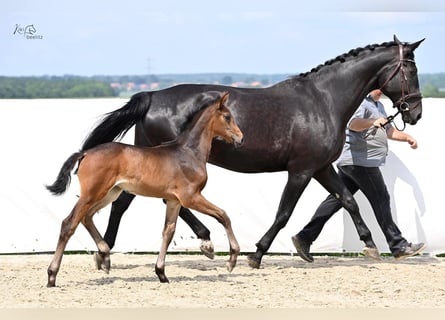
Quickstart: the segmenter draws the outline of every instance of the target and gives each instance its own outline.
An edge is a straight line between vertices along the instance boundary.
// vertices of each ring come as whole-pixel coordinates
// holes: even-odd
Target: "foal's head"
[[[228,92],[224,92],[221,97],[215,103],[211,108],[216,108],[216,117],[213,122],[213,126],[212,128],[216,136],[220,138],[229,143],[232,143],[236,145],[240,145],[243,140],[243,134],[234,119],[230,111],[225,104],[227,102],[229,94]]]

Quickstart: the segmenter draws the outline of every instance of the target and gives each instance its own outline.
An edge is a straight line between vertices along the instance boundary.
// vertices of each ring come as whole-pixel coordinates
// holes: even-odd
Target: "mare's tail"
[[[98,145],[116,140],[122,137],[139,121],[143,119],[148,111],[151,101],[151,92],[141,92],[132,96],[130,100],[122,107],[109,113],[105,114],[103,118],[88,135],[83,144],[81,151],[85,151]]]
[[[64,193],[67,189],[68,185],[70,184],[71,178],[71,172],[77,162],[83,157],[84,153],[82,152],[76,152],[71,155],[65,162],[62,167],[59,173],[55,182],[51,185],[46,185],[46,188],[54,195],[60,195]]]

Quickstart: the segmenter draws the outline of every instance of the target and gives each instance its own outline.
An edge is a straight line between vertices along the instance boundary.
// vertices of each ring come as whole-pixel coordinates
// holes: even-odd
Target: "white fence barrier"
[[[77,199],[78,183],[74,175],[69,191],[61,197],[51,196],[44,186],[53,182],[62,164],[71,153],[77,150],[88,132],[101,115],[122,106],[127,100],[119,99],[53,99],[49,100],[0,100],[0,131],[2,135],[0,202],[0,253],[37,252],[54,251],[57,242],[61,221],[69,214]],[[427,242],[427,253],[445,253],[444,211],[441,201],[443,196],[441,183],[444,179],[442,160],[439,154],[443,145],[441,129],[445,113],[444,99],[423,99],[423,117],[416,126],[408,126],[406,130],[418,140],[419,148],[413,151],[406,143],[390,142],[391,151],[383,171],[392,199],[393,216],[406,239],[413,242]],[[243,252],[254,251],[256,243],[272,224],[287,177],[287,173],[240,174],[209,165],[209,182],[203,193],[208,199],[226,210],[232,220],[233,227]],[[164,204],[158,199],[137,197],[123,217],[114,252],[159,251],[164,218]],[[347,213],[338,212],[327,224],[312,248],[313,252],[352,252],[361,251],[363,244],[359,239]],[[269,251],[273,252],[292,253],[294,249],[290,237],[301,229],[308,221],[321,201],[328,195],[313,179],[298,204],[288,224],[279,234]],[[180,221],[174,238],[170,247],[171,251],[198,251],[199,241],[185,223]],[[365,219],[381,252],[388,252],[386,241],[376,222],[369,205],[362,195],[358,193],[357,198]],[[198,218],[202,220],[211,231],[211,236],[217,251],[228,251],[228,243],[223,227],[209,217],[197,213]],[[67,250],[96,250],[95,245],[83,226],[79,226],[75,234],[68,243]],[[96,214],[94,219],[100,231],[105,232],[111,206]],[[129,143],[133,142],[133,130],[123,140]],[[388,113],[392,113],[389,100],[384,100]]]

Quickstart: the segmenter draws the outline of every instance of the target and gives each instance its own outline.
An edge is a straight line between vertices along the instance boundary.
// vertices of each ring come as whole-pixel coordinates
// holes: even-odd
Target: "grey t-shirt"
[[[342,153],[337,161],[337,166],[354,165],[369,167],[376,167],[384,165],[388,151],[388,147],[386,130],[390,129],[391,125],[390,123],[383,128],[379,128],[373,131],[373,128],[359,132],[346,129],[346,141]],[[362,103],[348,122],[348,128],[350,122],[356,118],[361,118],[365,119],[372,118],[387,117],[383,104],[380,102],[375,102],[369,95]]]

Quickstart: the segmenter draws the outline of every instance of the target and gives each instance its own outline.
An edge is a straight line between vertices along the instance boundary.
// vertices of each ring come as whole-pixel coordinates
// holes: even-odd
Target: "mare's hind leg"
[[[111,250],[114,247],[120,222],[123,215],[128,208],[135,197],[135,195],[123,191],[119,196],[112,204],[110,215],[106,231],[104,235],[104,240],[108,245]]]
[[[63,255],[63,253],[70,238],[74,233],[78,225],[82,219],[86,209],[84,205],[80,198],[74,207],[69,216],[64,219],[61,225],[61,229],[56,249],[52,260],[47,270],[48,278],[47,287],[55,287],[56,283],[56,277],[60,267]]]
[[[286,225],[290,218],[298,200],[308,184],[312,176],[311,173],[303,174],[296,174],[289,172],[288,180],[282,195],[278,210],[274,221],[272,225],[266,233],[256,245],[257,249],[255,253],[248,255],[248,263],[251,268],[259,268],[263,255],[269,248],[280,230]]]
[[[155,271],[161,283],[168,283],[169,281],[165,274],[165,260],[168,247],[172,239],[175,232],[177,220],[179,212],[181,206],[179,202],[172,200],[168,200],[167,203],[165,222],[163,232],[162,234],[163,238],[161,247],[156,263],[155,267]]]
[[[322,170],[317,172],[314,177],[323,187],[339,200],[344,208],[349,212],[360,238],[365,244],[363,252],[368,257],[378,260],[380,259],[380,255],[376,246],[372,238],[371,232],[362,218],[358,205],[350,191],[345,185],[335,171],[332,165],[330,165]]]
[[[221,209],[216,206],[203,197],[200,193],[198,193],[191,197],[186,199],[183,204],[187,207],[198,211],[202,213],[213,217],[220,223],[224,226],[229,242],[230,255],[229,259],[227,263],[227,268],[230,273],[236,265],[238,254],[239,256],[240,249],[239,245],[233,232],[230,219],[223,209]]]

